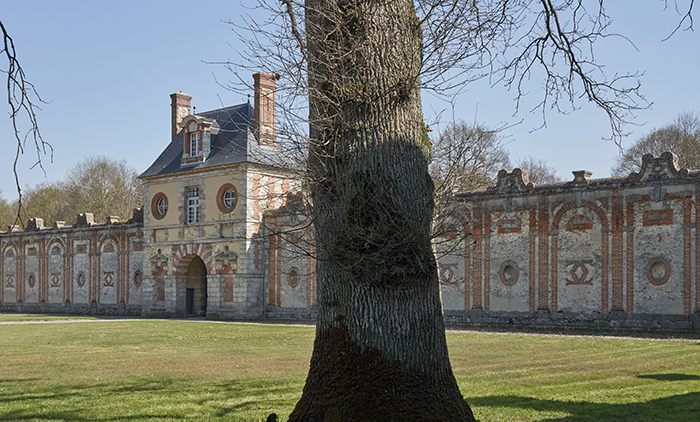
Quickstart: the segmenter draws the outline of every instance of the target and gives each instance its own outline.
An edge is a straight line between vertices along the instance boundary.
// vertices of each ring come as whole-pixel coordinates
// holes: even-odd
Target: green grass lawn
[[[96,320],[99,318],[87,316],[58,315],[29,314],[0,314],[0,322],[15,322],[38,321],[46,321],[69,320]]]
[[[58,324],[0,324],[0,421],[100,421],[261,420],[274,411],[285,421],[301,393],[312,349],[314,329],[310,327],[179,321],[141,320]],[[663,341],[647,339],[569,337],[450,332],[448,338],[453,367],[462,391],[479,421],[700,421],[700,341]]]

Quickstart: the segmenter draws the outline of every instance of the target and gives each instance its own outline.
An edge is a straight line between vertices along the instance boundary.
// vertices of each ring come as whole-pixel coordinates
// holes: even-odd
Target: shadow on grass
[[[276,384],[257,381],[240,381],[208,383],[190,383],[180,380],[158,379],[140,379],[119,382],[67,385],[35,388],[29,391],[18,389],[3,392],[0,396],[0,421],[96,421],[101,422],[151,420],[171,421],[192,420],[263,420],[269,413],[277,412],[294,405],[301,391],[300,385],[282,381]]]
[[[571,415],[566,417],[542,419],[516,419],[543,422],[569,422],[578,421],[619,422],[623,421],[646,422],[670,421],[679,422],[697,422],[700,418],[700,391],[642,402],[619,404],[612,404],[581,401],[568,401],[546,400],[526,397],[512,396],[496,396],[478,397],[467,399],[471,407],[502,408],[518,408],[538,412],[559,412]],[[479,417],[477,408],[474,415]],[[481,422],[487,422],[489,419],[482,419]]]
[[[638,375],[637,378],[646,379],[650,379],[662,381],[679,381],[700,380],[700,376],[696,375],[692,375],[672,373],[666,374],[656,374]]]

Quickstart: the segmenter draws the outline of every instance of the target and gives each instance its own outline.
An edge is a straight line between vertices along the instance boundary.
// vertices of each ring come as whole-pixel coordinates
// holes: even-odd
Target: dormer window
[[[212,125],[216,120],[200,116],[190,115],[183,119],[179,125],[184,129],[183,150],[181,161],[182,166],[196,165],[205,162],[211,151]]]

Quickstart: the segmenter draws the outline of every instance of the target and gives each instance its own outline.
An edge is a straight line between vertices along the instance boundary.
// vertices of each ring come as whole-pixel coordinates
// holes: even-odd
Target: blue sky
[[[38,116],[42,136],[54,146],[53,164],[45,159],[46,176],[39,168],[29,169],[37,159],[30,147],[19,162],[20,181],[23,187],[62,179],[67,170],[85,157],[103,155],[126,161],[139,172],[144,171],[166,146],[170,138],[170,93],[181,91],[193,95],[192,104],[202,111],[245,102],[247,96],[228,91],[216,83],[236,79],[225,67],[205,62],[238,61],[237,37],[225,21],[239,21],[244,10],[236,0],[166,1],[4,1],[0,13],[0,18],[14,40],[19,59],[29,79],[46,102]],[[664,1],[612,1],[606,3],[614,22],[611,30],[623,34],[633,41],[638,50],[619,39],[607,39],[597,46],[597,57],[609,74],[642,71],[642,92],[653,105],[649,110],[640,111],[630,137],[622,141],[627,146],[642,135],[669,122],[682,111],[699,110],[700,86],[697,70],[700,66],[700,34],[696,31],[679,32],[666,42],[660,41],[674,30],[680,18],[672,9],[664,11]],[[547,128],[534,131],[542,122],[540,114],[527,111],[540,100],[540,83],[533,80],[528,87],[530,91],[519,113],[515,115],[514,93],[486,81],[473,84],[455,100],[454,119],[476,121],[492,126],[523,122],[504,132],[513,163],[528,155],[544,159],[567,181],[573,170],[591,170],[594,177],[608,177],[618,149],[612,142],[602,139],[610,134],[607,119],[603,112],[588,104],[568,115],[547,114]],[[5,199],[16,197],[12,167],[14,147],[9,119],[3,117],[0,121],[0,144],[6,146],[7,154],[0,154],[0,188]],[[442,125],[453,118],[450,105],[424,94],[425,121],[433,121],[434,110],[448,109],[442,116]],[[8,114],[8,106],[0,105],[2,117]],[[241,73],[241,78],[252,81],[251,74]]]

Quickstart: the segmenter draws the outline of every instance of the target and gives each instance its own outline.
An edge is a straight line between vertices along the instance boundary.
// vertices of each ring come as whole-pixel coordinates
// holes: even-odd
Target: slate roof
[[[279,149],[271,147],[260,147],[253,131],[253,106],[248,103],[237,105],[196,114],[195,117],[203,117],[215,120],[211,126],[211,150],[205,161],[194,165],[180,166],[184,145],[184,130],[180,132],[171,142],[149,168],[141,174],[140,178],[151,176],[168,174],[195,169],[203,169],[245,162],[277,166],[282,162]]]

